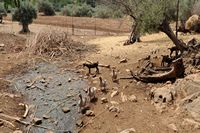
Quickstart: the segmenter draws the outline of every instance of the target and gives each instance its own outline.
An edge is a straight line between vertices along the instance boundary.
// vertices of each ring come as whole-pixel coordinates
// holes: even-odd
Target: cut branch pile
[[[84,45],[81,43],[73,41],[67,34],[66,32],[57,30],[42,30],[29,40],[28,41],[27,46],[28,44],[27,48],[30,54],[41,55],[45,55],[52,58],[54,57],[67,56],[74,56],[83,51],[87,50],[85,45]]]

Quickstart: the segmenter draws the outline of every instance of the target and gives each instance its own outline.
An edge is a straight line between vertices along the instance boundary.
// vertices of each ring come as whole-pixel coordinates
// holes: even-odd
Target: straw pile
[[[66,32],[57,30],[42,30],[33,37],[28,40],[27,46],[29,53],[31,53],[37,55],[43,55],[53,58],[53,57],[68,56],[66,57],[74,56],[81,53],[82,52],[87,50],[86,46],[79,42],[76,42],[69,38],[69,37]]]

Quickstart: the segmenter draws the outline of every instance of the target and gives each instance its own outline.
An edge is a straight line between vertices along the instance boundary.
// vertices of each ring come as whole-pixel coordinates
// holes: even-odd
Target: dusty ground
[[[122,80],[119,84],[111,83],[111,70],[104,68],[100,68],[100,76],[101,76],[108,81],[109,91],[107,94],[98,93],[98,101],[92,108],[97,116],[95,118],[89,117],[84,118],[84,123],[90,122],[86,127],[81,130],[84,133],[116,133],[128,128],[135,128],[136,131],[141,133],[152,132],[161,132],[165,133],[170,132],[175,132],[168,128],[168,124],[175,123],[179,131],[185,133],[190,132],[190,129],[183,128],[180,124],[182,120],[181,116],[175,114],[174,116],[173,107],[166,112],[161,113],[155,109],[155,107],[148,101],[147,92],[152,86],[162,86],[162,84],[147,84],[137,83],[131,80]],[[160,54],[168,53],[167,48],[173,45],[171,42],[164,34],[160,33],[159,34],[147,35],[142,38],[142,43],[137,43],[133,45],[127,46],[122,46],[123,42],[127,39],[127,36],[122,36],[100,37],[96,38],[84,37],[79,38],[75,37],[74,38],[88,43],[88,45],[95,44],[99,51],[92,54],[88,54],[87,58],[80,61],[81,62],[87,59],[94,61],[98,61],[102,64],[109,64],[117,69],[120,77],[126,76],[130,73],[126,73],[126,69],[131,69],[136,70],[137,64],[138,59],[144,58],[152,52],[152,51],[157,50],[157,54],[152,56],[162,55]],[[1,42],[0,43],[4,43],[8,45],[6,51],[0,52],[0,58],[1,56],[0,65],[0,93],[0,109],[2,109],[4,113],[11,114],[15,116],[20,116],[23,111],[18,104],[23,101],[23,97],[10,95],[14,93],[9,91],[7,86],[8,82],[3,80],[8,75],[13,74],[17,76],[18,73],[24,71],[27,67],[26,62],[26,58],[19,53],[21,49],[25,45],[24,38],[27,36],[24,36],[20,39],[18,35],[2,34],[0,37]],[[121,100],[120,94],[112,99],[110,96],[113,87],[118,87],[121,94],[122,91],[126,95],[130,95],[134,94],[137,98],[139,102],[128,102],[122,103]],[[116,114],[108,111],[107,109],[105,112],[106,104],[101,104],[100,99],[105,96],[110,101],[115,101],[119,103],[120,113]],[[9,23],[6,23],[5,26],[1,26],[1,31],[3,31],[9,27],[11,29],[15,32],[21,28],[16,24],[9,25]],[[14,129],[8,127],[8,126],[0,127],[0,132],[4,133],[13,131]],[[196,37],[200,41],[200,35],[188,35],[180,37],[184,40],[188,40],[192,37]],[[43,25],[34,24],[30,27],[33,29],[33,32],[37,32]],[[98,78],[91,78],[91,86],[98,86]],[[119,61],[125,57],[129,62],[123,64],[119,64]],[[13,40],[15,46],[7,40]],[[88,71],[85,69],[84,74]],[[15,27],[17,28],[11,28],[11,26]],[[6,31],[7,34],[10,31]],[[198,132],[197,130],[192,132]],[[9,95],[4,95],[8,93]]]

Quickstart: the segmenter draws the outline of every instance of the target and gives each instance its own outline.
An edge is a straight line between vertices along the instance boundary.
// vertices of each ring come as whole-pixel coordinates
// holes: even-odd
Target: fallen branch
[[[13,126],[11,127],[16,128],[14,124],[6,120],[0,118],[0,122],[1,121],[7,124]]]

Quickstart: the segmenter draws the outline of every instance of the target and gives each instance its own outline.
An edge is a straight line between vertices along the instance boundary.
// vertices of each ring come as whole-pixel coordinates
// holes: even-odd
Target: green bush
[[[75,10],[72,10],[72,15],[78,17],[92,17],[93,12],[93,8],[91,6],[84,3],[84,4],[77,6],[73,8]]]
[[[28,25],[32,23],[34,18],[35,20],[37,17],[37,12],[35,8],[28,2],[22,2],[19,8],[16,8],[13,14],[12,15],[12,20],[15,21],[21,22],[19,23],[23,26],[21,31],[19,32],[24,33],[30,32],[29,31]]]
[[[38,1],[38,8],[39,12],[43,12],[44,14],[44,15],[48,16],[52,16],[56,14],[55,13],[52,3],[51,3],[47,0],[42,0]]]
[[[70,4],[71,5],[64,6],[61,10],[61,15],[68,16],[72,16],[72,5]]]
[[[4,7],[4,3],[1,2],[0,5],[0,14],[4,15],[2,16],[7,16],[7,13]]]
[[[110,8],[102,5],[100,5],[95,8],[93,16],[99,18],[119,18],[123,17],[123,13],[120,11],[122,10],[118,10],[114,8]]]
[[[195,14],[200,15],[200,1],[199,1],[193,6],[192,13],[193,14]]]

